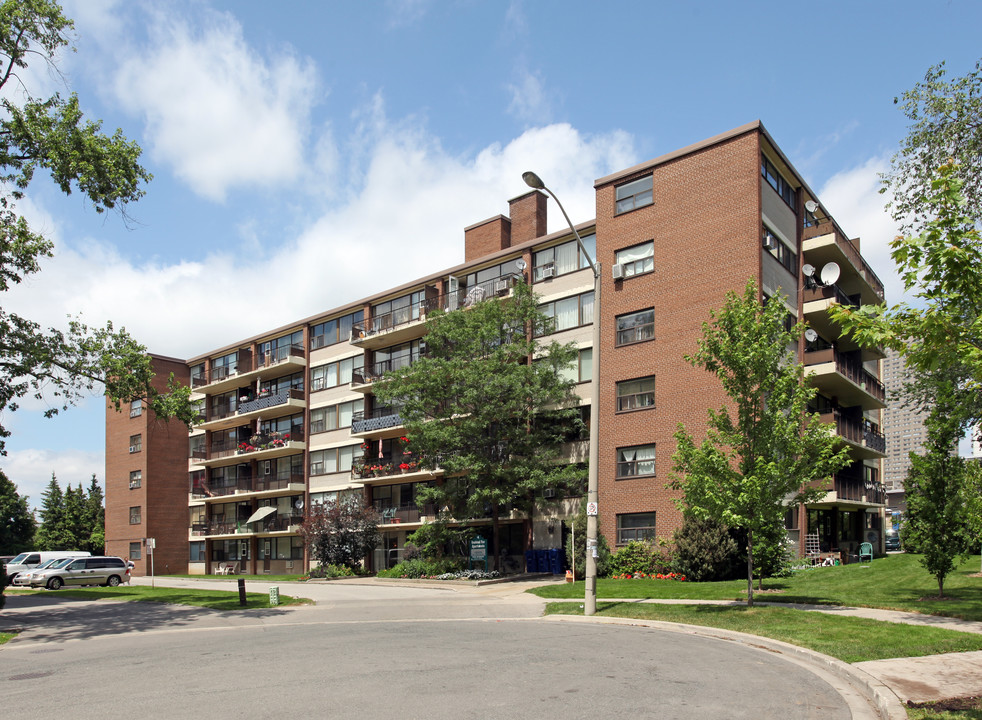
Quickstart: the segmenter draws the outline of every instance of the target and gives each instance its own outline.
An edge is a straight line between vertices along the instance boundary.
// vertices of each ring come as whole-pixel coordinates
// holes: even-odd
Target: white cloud
[[[516,83],[506,85],[511,97],[508,112],[523,121],[529,123],[541,123],[550,121],[552,114],[551,103],[540,75],[521,68],[518,72],[518,78]]]
[[[22,497],[28,496],[28,506],[39,509],[42,501],[41,495],[50,480],[54,472],[63,491],[70,484],[75,487],[80,483],[87,489],[94,472],[97,476],[100,485],[105,488],[103,477],[105,466],[104,453],[73,449],[61,451],[26,449],[10,451],[2,462],[3,471],[17,487],[18,494]]]
[[[859,166],[838,173],[830,178],[820,190],[819,195],[822,203],[843,229],[852,238],[859,237],[861,253],[884,284],[887,303],[891,305],[905,299],[903,285],[896,271],[890,252],[889,244],[899,232],[896,225],[884,208],[890,197],[879,193],[879,174],[889,169],[889,157],[874,157]]]
[[[151,41],[142,55],[130,50],[120,52],[114,87],[118,102],[130,112],[145,118],[150,157],[173,167],[174,173],[201,196],[222,201],[231,188],[245,186],[277,186],[298,180],[305,171],[305,145],[308,139],[311,110],[321,92],[315,68],[310,60],[299,57],[288,47],[274,48],[275,55],[269,59],[245,43],[240,24],[230,15],[206,10],[195,28],[163,9],[150,11]]]

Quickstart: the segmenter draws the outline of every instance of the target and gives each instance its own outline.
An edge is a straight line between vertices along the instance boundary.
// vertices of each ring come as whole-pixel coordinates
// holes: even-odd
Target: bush
[[[611,556],[610,570],[613,575],[656,574],[666,572],[667,559],[662,552],[651,543],[643,541],[636,540],[630,542]]]
[[[740,552],[736,542],[725,525],[713,519],[702,519],[686,514],[682,527],[675,531],[673,538],[674,552],[671,564],[673,571],[684,576],[691,581],[716,581],[740,578]]]
[[[312,569],[308,575],[309,578],[326,578],[353,577],[360,574],[350,567],[343,565],[336,565],[330,564],[325,566],[319,566]]]
[[[400,578],[429,578],[449,573],[454,573],[463,570],[464,561],[459,558],[441,558],[429,560],[417,559],[403,561],[392,568],[386,570],[382,570],[377,573],[379,577]]]
[[[581,579],[585,577],[586,553],[586,502],[581,502],[579,511],[573,521],[573,533],[566,544],[565,552],[567,567],[574,567],[575,576]],[[611,554],[605,536],[601,533],[598,538],[597,577],[606,577],[610,576]],[[575,568],[572,561],[575,554]],[[575,539],[575,548],[572,546]]]

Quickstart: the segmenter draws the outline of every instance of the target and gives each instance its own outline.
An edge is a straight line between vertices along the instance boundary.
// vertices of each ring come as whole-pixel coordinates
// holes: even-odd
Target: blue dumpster
[[[536,572],[543,573],[549,572],[549,566],[548,551],[543,549],[535,550],[535,554]]]
[[[535,554],[533,550],[525,550],[526,573],[532,573],[537,572],[535,558]]]
[[[564,564],[564,558],[561,550],[557,548],[553,548],[548,551],[549,565],[549,572],[555,575],[563,574],[564,570],[563,566]]]

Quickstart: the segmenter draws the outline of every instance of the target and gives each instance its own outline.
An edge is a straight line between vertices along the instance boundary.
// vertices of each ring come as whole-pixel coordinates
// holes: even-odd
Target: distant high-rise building
[[[884,412],[884,431],[886,439],[886,452],[884,486],[888,493],[903,490],[905,479],[910,466],[909,453],[920,451],[927,439],[927,429],[924,422],[927,416],[925,412],[905,406],[901,403],[891,401]],[[883,362],[884,373],[883,378],[884,384],[890,397],[901,389],[909,373],[904,358],[898,353],[890,349]]]

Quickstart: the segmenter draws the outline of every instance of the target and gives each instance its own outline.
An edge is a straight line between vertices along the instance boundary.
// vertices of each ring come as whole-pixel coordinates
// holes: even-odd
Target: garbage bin
[[[525,553],[526,573],[533,573],[537,572],[535,558],[535,554],[533,550],[527,550]]]
[[[539,550],[535,550],[535,554],[536,572],[543,573],[550,572],[549,567],[548,552],[544,548]]]

